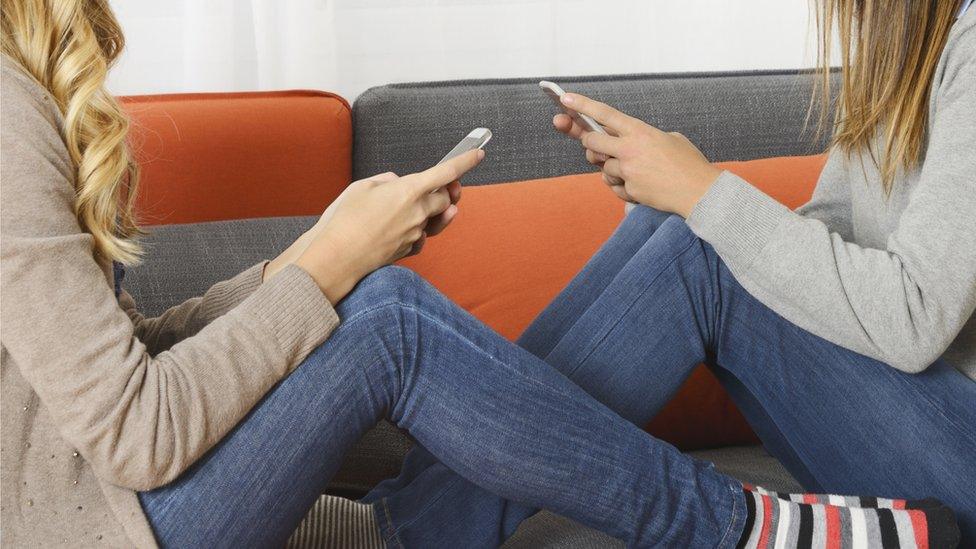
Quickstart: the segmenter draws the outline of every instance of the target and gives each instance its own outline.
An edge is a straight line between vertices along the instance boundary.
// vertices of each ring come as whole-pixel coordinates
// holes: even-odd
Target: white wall
[[[223,91],[296,88],[328,89],[352,99],[368,87],[393,82],[466,78],[785,68],[807,67],[813,64],[814,48],[809,45],[808,0],[176,0],[115,0],[113,4],[126,32],[130,47],[110,80],[113,91],[122,94],[188,91]]]

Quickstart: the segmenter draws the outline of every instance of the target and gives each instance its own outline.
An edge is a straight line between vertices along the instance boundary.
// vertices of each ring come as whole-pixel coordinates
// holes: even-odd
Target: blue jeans
[[[769,449],[809,491],[907,498],[937,497],[956,510],[963,533],[963,546],[976,543],[976,461],[976,384],[940,360],[920,375],[909,375],[831,343],[798,328],[759,303],[739,285],[710,246],[694,236],[682,220],[638,206],[586,267],[525,332],[518,344],[553,367],[633,424],[645,425],[672,396],[697,364],[707,362]],[[409,453],[400,477],[380,484],[365,500],[375,503],[386,535],[408,547],[495,547],[512,534],[520,522],[537,511],[534,507],[506,500],[471,484],[420,446]],[[666,537],[655,539],[663,546],[710,546],[676,543]]]
[[[387,267],[364,279],[338,307],[342,325],[288,377],[278,384],[218,445],[170,485],[138,495],[159,543],[165,547],[257,547],[282,545],[324,489],[350,447],[381,418],[388,418],[407,431],[447,469],[502,505],[511,500],[527,508],[547,508],[627,541],[631,546],[648,546],[661,542],[677,546],[734,547],[745,524],[745,500],[739,483],[652,437],[599,402],[538,357],[499,336],[435,291],[411,271]]]

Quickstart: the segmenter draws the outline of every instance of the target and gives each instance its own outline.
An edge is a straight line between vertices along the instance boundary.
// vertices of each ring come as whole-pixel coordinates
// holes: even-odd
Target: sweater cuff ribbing
[[[276,338],[288,360],[289,371],[324,341],[339,324],[339,316],[315,282],[303,269],[294,265],[288,265],[260,287],[240,305],[246,313],[262,322]]]
[[[792,213],[789,209],[747,182],[730,172],[724,171],[697,204],[686,221],[695,234],[713,246],[718,254],[728,263],[737,265],[741,269],[748,269],[781,222]]]
[[[258,287],[262,284],[264,269],[268,261],[262,261],[235,276],[230,279],[216,283],[207,291],[203,298],[204,316],[207,323],[225,314],[235,307],[256,291]]]

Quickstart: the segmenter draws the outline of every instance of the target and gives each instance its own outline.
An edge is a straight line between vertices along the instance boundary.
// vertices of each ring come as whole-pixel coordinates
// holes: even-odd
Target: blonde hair
[[[94,236],[95,253],[105,258],[130,264],[138,261],[142,250],[135,238],[142,234],[137,225],[133,211],[138,175],[137,166],[132,162],[126,143],[130,123],[118,103],[105,87],[107,72],[123,49],[124,39],[121,29],[106,0],[0,0],[2,8],[2,52],[16,62],[48,91],[64,116],[63,139],[76,169],[75,188],[75,213],[82,228]]]
[[[824,105],[831,105],[831,66],[836,31],[840,49],[841,83],[833,121],[829,121],[829,109],[823,109],[822,127],[833,124],[833,145],[850,155],[855,152],[868,151],[880,172],[885,192],[890,193],[894,179],[900,170],[910,171],[918,166],[924,153],[929,112],[928,103],[935,72],[962,0],[815,0],[813,5],[817,20],[819,65],[821,74],[820,93]],[[872,145],[880,133],[880,147]]]

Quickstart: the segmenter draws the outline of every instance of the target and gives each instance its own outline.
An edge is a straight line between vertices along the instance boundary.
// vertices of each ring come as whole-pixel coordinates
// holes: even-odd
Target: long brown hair
[[[892,183],[900,170],[908,171],[919,166],[924,150],[929,113],[928,104],[935,71],[963,0],[814,0],[818,34],[818,56],[821,75],[820,90],[824,106],[831,103],[830,67],[833,60],[835,39],[839,39],[838,55],[841,67],[841,81],[833,122],[833,145],[848,154],[868,151],[880,172],[885,192],[890,193]],[[829,109],[824,109],[824,117],[829,117]]]
[[[3,52],[46,89],[57,104],[64,118],[63,138],[76,170],[75,185],[75,212],[82,228],[94,236],[95,253],[108,259],[129,263],[137,262],[141,250],[135,238],[140,234],[132,211],[138,175],[136,165],[131,161],[126,142],[129,122],[116,100],[104,87],[108,71],[123,49],[124,36],[107,0],[0,0],[2,32],[0,43]]]

